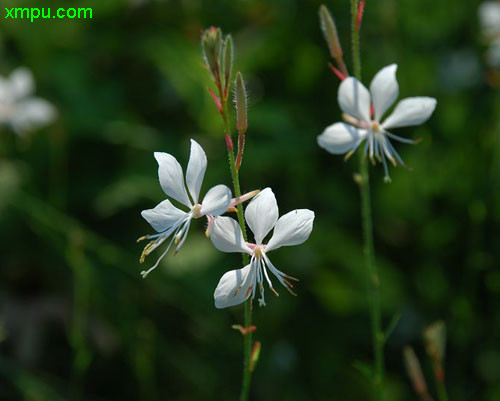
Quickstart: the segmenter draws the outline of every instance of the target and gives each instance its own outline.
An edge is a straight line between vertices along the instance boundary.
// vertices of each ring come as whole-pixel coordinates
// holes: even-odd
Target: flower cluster
[[[396,100],[399,94],[399,88],[396,78],[397,64],[392,64],[381,69],[375,76],[371,82],[369,91],[360,81],[353,77],[349,77],[343,80],[339,87],[338,94],[338,100],[345,122],[339,122],[327,127],[317,139],[319,146],[333,154],[347,154],[348,158],[364,140],[365,141],[364,152],[374,164],[376,160],[383,164],[385,173],[385,180],[390,181],[387,164],[388,159],[394,166],[405,164],[391,143],[390,139],[405,143],[413,144],[415,141],[398,136],[388,131],[395,128],[419,125],[428,120],[436,107],[436,100],[429,97],[412,97],[401,100],[387,118],[382,121],[383,116]]]
[[[54,120],[56,115],[56,111],[53,105],[46,100],[33,96],[34,89],[35,85],[32,73],[27,68],[21,67],[16,69],[6,78],[0,76],[0,124],[5,124],[10,126],[17,134],[23,134],[38,127],[48,124]]]
[[[207,164],[206,154],[200,145],[191,139],[191,151],[185,177],[182,168],[175,157],[167,153],[158,152],[154,154],[159,166],[158,172],[160,184],[166,195],[184,206],[187,211],[177,207],[168,199],[161,202],[154,208],[142,211],[143,218],[152,226],[156,233],[141,237],[138,241],[149,240],[141,256],[141,261],[169,238],[169,244],[153,266],[140,274],[145,277],[158,266],[173,244],[177,253],[186,240],[192,219],[206,217],[208,224],[207,234],[216,248],[223,252],[240,252],[249,254],[251,258],[250,264],[241,269],[230,271],[223,275],[215,291],[214,297],[216,307],[221,308],[237,305],[255,296],[257,285],[260,293],[259,304],[265,305],[263,282],[265,278],[272,291],[278,296],[269,277],[268,270],[272,272],[283,286],[293,294],[291,280],[297,280],[279,270],[272,264],[267,255],[269,251],[285,246],[297,245],[307,240],[312,230],[314,213],[306,209],[295,210],[284,215],[278,219],[278,207],[274,194],[270,188],[249,193],[233,200],[231,191],[226,185],[217,185],[210,189],[199,204],[199,196]],[[255,237],[255,243],[245,243],[241,229],[236,220],[222,215],[227,212],[233,211],[236,205],[253,197],[246,209],[245,218]],[[274,227],[274,234],[267,244],[263,244],[263,240]]]

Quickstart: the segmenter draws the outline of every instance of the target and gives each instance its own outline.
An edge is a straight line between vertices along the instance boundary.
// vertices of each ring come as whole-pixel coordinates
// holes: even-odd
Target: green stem
[[[351,0],[351,15],[352,17],[351,26],[352,56],[353,60],[354,76],[359,80],[361,80],[361,71],[360,48],[360,42],[359,31],[357,28],[358,0]]]
[[[247,333],[244,337],[244,348],[243,371],[242,385],[240,397],[240,401],[247,401],[249,396],[252,371],[250,369],[250,363],[252,344],[252,333]],[[234,189],[235,197],[241,196],[241,191],[239,179],[239,174],[236,169],[234,151],[228,147],[228,153],[229,163]],[[223,93],[220,94],[222,109],[222,115],[224,123],[224,133],[231,138],[232,134],[229,119],[227,108],[227,99],[224,98]],[[244,327],[250,327],[252,324],[252,310],[251,299],[248,299],[244,305]],[[241,203],[237,205],[237,216],[239,224],[243,233],[244,240],[247,241],[247,236],[242,205]],[[243,266],[249,265],[249,255],[245,253],[242,253]]]
[[[374,399],[378,401],[383,400],[384,360],[383,356],[384,348],[384,336],[382,330],[380,296],[380,279],[375,261],[373,238],[373,232],[370,189],[368,163],[367,159],[362,153],[360,156],[360,170],[361,180],[360,184],[361,206],[364,244],[363,250],[368,277],[368,288],[370,307],[370,311],[372,334],[372,342],[374,357],[373,383],[374,387]]]
[[[377,401],[383,400],[384,362],[384,335],[382,331],[380,291],[380,279],[375,261],[371,200],[368,161],[362,152],[360,155],[360,185],[361,207],[363,234],[364,243],[363,250],[368,277],[368,293],[370,305],[370,312],[372,335],[372,344],[374,357],[373,368],[373,376],[374,398]],[[357,26],[358,0],[351,0],[352,28],[352,53],[354,72],[355,77],[361,81],[360,35]]]
[[[448,401],[448,398],[446,386],[444,380],[439,378],[439,379],[436,380],[436,384],[438,396],[438,400],[441,401]]]

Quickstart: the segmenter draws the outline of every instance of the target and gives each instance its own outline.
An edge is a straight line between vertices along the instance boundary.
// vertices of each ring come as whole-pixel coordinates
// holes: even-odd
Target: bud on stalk
[[[404,360],[406,369],[411,383],[413,387],[415,392],[424,400],[431,400],[430,396],[429,396],[426,382],[422,372],[421,366],[417,357],[412,347],[408,346],[404,348]]]
[[[233,60],[233,50],[232,37],[229,35],[227,35],[224,45],[222,66],[223,70],[224,82],[224,99],[227,99],[230,83],[232,70]]]
[[[438,321],[427,327],[424,333],[424,337],[427,354],[432,358],[434,372],[437,380],[443,382],[445,374],[443,364],[445,354],[446,342],[446,327],[444,321]]]
[[[216,82],[220,83],[220,64],[222,45],[222,33],[220,28],[210,27],[209,29],[205,30],[202,36],[202,47],[204,59],[207,66],[212,73]]]
[[[243,80],[242,75],[239,71],[236,76],[235,91],[235,99],[237,120],[238,140],[238,151],[235,166],[238,172],[240,167],[241,166],[244,148],[245,137],[245,133],[248,127],[247,122],[247,98],[245,86]]]
[[[244,134],[247,129],[247,100],[246,89],[243,80],[242,75],[239,71],[236,76],[235,89],[235,100],[237,116],[237,128],[239,132]]]
[[[342,49],[340,44],[336,27],[333,19],[330,13],[325,5],[320,6],[320,18],[321,28],[328,45],[332,58],[337,59],[342,59],[343,55]]]
[[[256,341],[253,346],[251,353],[250,359],[250,363],[248,369],[252,372],[253,372],[258,361],[260,355],[261,347],[261,343],[258,341]]]
[[[337,61],[340,70],[344,76],[348,76],[347,69],[343,60],[343,52],[340,43],[335,23],[330,13],[325,5],[320,6],[320,25],[329,48],[330,53],[333,59]]]

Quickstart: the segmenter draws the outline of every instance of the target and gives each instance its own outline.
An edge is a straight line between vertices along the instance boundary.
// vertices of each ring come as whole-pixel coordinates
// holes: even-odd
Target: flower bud
[[[225,87],[225,96],[227,97],[228,90],[231,77],[232,68],[233,62],[233,50],[232,37],[228,34],[224,43],[223,58],[222,65]]]
[[[404,348],[403,356],[404,354],[404,361],[409,378],[412,385],[416,393],[420,395],[427,394],[427,385],[424,377],[422,371],[421,366],[417,357],[412,347],[408,346]]]
[[[339,40],[336,27],[333,19],[330,13],[325,5],[320,6],[320,18],[321,28],[328,45],[331,55],[334,59],[341,60],[343,56],[342,49]]]
[[[424,338],[426,345],[426,350],[429,356],[436,362],[441,364],[444,358],[446,343],[446,327],[444,321],[437,321],[425,329],[424,334]]]
[[[219,71],[221,54],[222,44],[222,33],[220,28],[216,28],[212,26],[208,29],[204,31],[201,41],[202,41],[202,47],[204,59],[207,66],[210,70],[216,79],[219,77]]]
[[[236,76],[235,91],[235,100],[237,116],[237,127],[238,131],[242,134],[247,131],[247,98],[245,86],[243,80],[242,75],[239,71]]]
[[[260,355],[261,347],[261,343],[258,341],[256,341],[253,346],[251,353],[250,360],[249,368],[248,369],[252,372],[253,372],[258,361]]]

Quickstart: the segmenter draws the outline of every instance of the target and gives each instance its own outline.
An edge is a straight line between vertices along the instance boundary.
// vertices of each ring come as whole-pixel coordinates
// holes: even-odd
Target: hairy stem
[[[242,385],[240,397],[240,401],[247,401],[249,396],[252,371],[249,369],[250,363],[252,344],[252,332],[244,334],[244,348],[243,371]],[[234,189],[235,197],[241,196],[241,191],[239,179],[239,173],[236,168],[234,150],[228,147],[228,153],[229,163]],[[224,133],[232,139],[232,134],[227,107],[227,98],[220,90],[220,95],[222,110],[222,116],[224,124]],[[251,298],[244,303],[244,327],[250,327],[252,324],[252,311]],[[237,216],[239,224],[243,233],[244,240],[247,241],[247,236],[244,219],[242,203],[237,205]],[[249,265],[249,255],[243,252],[242,256],[243,266]]]
[[[373,229],[368,160],[360,150],[360,188],[363,235],[364,242],[363,249],[368,278],[368,295],[370,306],[370,312],[372,336],[372,344],[374,357],[373,366],[373,375],[374,399],[377,401],[383,400],[384,360],[384,335],[382,331],[380,295],[380,279],[375,261],[375,257],[373,239]],[[352,53],[354,72],[355,77],[361,81],[360,37],[357,22],[359,1],[355,0],[351,0],[352,26]]]

